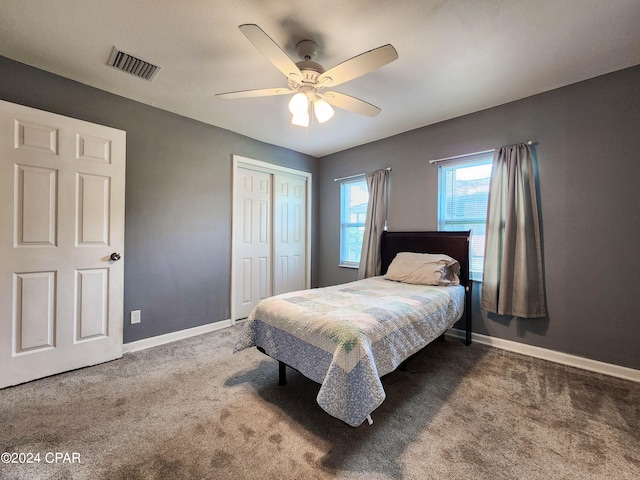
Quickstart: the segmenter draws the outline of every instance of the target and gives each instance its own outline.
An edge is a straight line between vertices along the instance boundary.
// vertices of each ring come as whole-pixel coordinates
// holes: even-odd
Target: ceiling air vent
[[[150,81],[154,78],[159,71],[161,67],[148,62],[132,55],[124,52],[114,47],[108,60],[107,65],[111,66],[117,69],[143,79]]]

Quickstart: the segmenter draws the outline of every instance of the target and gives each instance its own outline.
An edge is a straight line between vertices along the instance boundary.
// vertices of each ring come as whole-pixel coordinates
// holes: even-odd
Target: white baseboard
[[[640,370],[625,367],[580,357],[522,343],[476,333],[472,333],[472,341],[481,344],[561,364],[636,382],[640,383]],[[234,323],[229,319],[180,331],[153,337],[129,343],[123,345],[123,355],[199,335],[229,327]],[[450,329],[445,335],[461,339],[465,339],[465,331],[458,329]]]
[[[624,379],[636,382],[640,382],[640,370],[630,368],[593,360],[586,358],[559,352],[543,348],[503,339],[475,333],[472,333],[472,341],[482,344],[525,355],[546,360],[565,365]],[[465,331],[457,329],[450,329],[445,335],[463,339],[465,338]]]
[[[232,321],[229,319],[183,330],[162,335],[152,337],[124,344],[123,347],[123,354],[130,353],[176,341],[226,328],[232,325]]]

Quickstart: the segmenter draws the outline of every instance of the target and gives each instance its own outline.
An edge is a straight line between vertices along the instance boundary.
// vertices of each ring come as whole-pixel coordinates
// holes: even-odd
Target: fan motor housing
[[[296,63],[302,74],[302,79],[297,75],[291,75],[288,79],[288,84],[291,89],[296,89],[302,85],[316,85],[318,82],[318,77],[324,72],[324,68],[316,62],[310,61],[301,61]]]
[[[316,73],[319,75],[324,73],[325,69],[319,64],[315,62],[311,61],[303,60],[305,61],[300,61],[295,64],[302,72],[306,71],[311,71]]]

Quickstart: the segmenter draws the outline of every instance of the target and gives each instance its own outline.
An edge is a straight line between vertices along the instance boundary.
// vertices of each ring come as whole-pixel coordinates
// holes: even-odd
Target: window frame
[[[451,159],[438,165],[438,209],[437,213],[438,221],[438,231],[472,230],[471,239],[469,264],[470,268],[470,279],[478,282],[482,282],[482,273],[484,262],[484,235],[480,233],[486,231],[486,207],[483,218],[477,217],[468,219],[458,218],[454,218],[446,219],[444,213],[446,206],[448,191],[445,184],[445,175],[447,170],[455,170],[461,168],[466,168],[476,166],[487,165],[491,166],[493,162],[494,150],[472,155],[467,155]],[[481,270],[473,269],[473,264],[478,262],[478,258],[480,258]],[[487,184],[487,205],[488,203],[488,190],[489,186]],[[489,184],[491,177],[489,174]],[[478,254],[479,250],[483,253]]]
[[[366,176],[363,174],[340,180],[340,224],[339,255],[339,267],[352,268],[356,269],[359,268],[359,262],[347,260],[348,256],[347,229],[356,227],[357,228],[362,227],[364,230],[365,220],[359,222],[345,221],[345,213],[349,212],[346,206],[347,199],[345,193],[346,188],[358,184],[363,184],[365,189],[368,191]],[[366,208],[365,210],[365,219],[366,217]]]

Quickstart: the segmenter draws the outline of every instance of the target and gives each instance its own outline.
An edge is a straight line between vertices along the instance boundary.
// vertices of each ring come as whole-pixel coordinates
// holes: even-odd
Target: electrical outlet
[[[139,310],[134,310],[136,311],[131,311],[130,318],[130,324],[137,324],[141,322],[141,311]]]

